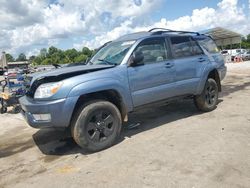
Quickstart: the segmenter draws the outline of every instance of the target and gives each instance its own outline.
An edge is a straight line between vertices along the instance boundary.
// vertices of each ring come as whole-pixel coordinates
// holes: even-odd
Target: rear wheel
[[[211,78],[208,78],[208,79],[206,82],[205,86],[201,95],[197,95],[194,100],[195,104],[199,110],[207,112],[214,110],[216,108],[218,101],[218,86],[215,80]]]
[[[119,111],[115,105],[107,101],[94,101],[87,104],[83,105],[79,112],[75,116],[72,126],[71,132],[74,139],[79,146],[90,151],[98,151],[104,149],[113,145],[120,134],[122,121],[121,120],[121,115]]]

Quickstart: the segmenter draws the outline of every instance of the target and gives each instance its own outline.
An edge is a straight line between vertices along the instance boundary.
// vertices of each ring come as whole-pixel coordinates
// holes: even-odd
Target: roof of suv
[[[115,40],[116,41],[123,41],[136,40],[149,37],[152,36],[158,36],[175,35],[194,35],[199,36],[201,35],[206,36],[197,32],[183,31],[178,31],[172,30],[161,28],[154,28],[148,31],[140,32],[138,32],[129,34],[122,36]]]

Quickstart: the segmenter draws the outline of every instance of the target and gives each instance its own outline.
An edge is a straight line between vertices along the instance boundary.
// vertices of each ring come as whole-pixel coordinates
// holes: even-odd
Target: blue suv
[[[218,49],[215,43],[211,37],[194,32],[176,31],[158,28],[154,28],[146,32],[140,32],[126,35],[119,38],[102,46],[86,65],[78,66],[66,67],[38,74],[33,74],[29,90],[25,96],[20,99],[23,114],[29,125],[35,128],[70,128],[72,136],[78,145],[91,151],[98,151],[113,145],[119,136],[122,128],[122,123],[128,121],[128,114],[143,106],[166,101],[175,98],[192,97],[196,106],[199,110],[207,112],[215,109],[218,102],[218,94],[221,90],[221,80],[225,77],[226,69],[223,58]]]

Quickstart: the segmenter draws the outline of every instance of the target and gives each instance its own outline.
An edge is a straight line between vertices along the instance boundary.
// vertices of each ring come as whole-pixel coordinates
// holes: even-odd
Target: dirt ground
[[[34,187],[38,188],[43,187],[49,188],[64,187],[186,187],[250,187],[250,62],[235,64],[228,64],[228,74],[223,83],[223,91],[220,96],[218,107],[215,111],[208,113],[202,113],[198,112],[192,102],[188,100],[151,109],[146,109],[130,116],[130,123],[140,123],[139,128],[124,131],[119,142],[114,146],[106,150],[96,153],[88,153],[80,149],[69,136],[62,132],[50,130],[39,130],[31,128],[25,123],[20,114],[8,114],[0,115],[0,187]]]

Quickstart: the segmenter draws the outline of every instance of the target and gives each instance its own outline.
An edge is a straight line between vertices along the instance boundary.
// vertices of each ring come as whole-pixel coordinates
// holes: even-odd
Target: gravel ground
[[[0,116],[0,187],[34,187],[38,188],[43,187],[51,188],[60,187],[181,187],[250,187],[250,62],[234,64],[228,64],[228,74],[223,83],[223,91],[220,95],[218,107],[215,111],[208,113],[201,113],[197,111],[192,102],[188,100],[151,109],[145,109],[130,116],[130,123],[141,123],[138,128],[124,131],[118,144],[106,150],[96,153],[88,153],[80,149],[68,135],[63,132],[48,130],[39,130],[31,128],[27,125],[19,114],[5,114]]]

